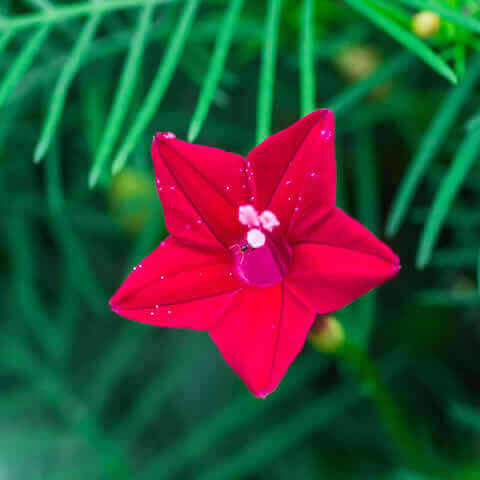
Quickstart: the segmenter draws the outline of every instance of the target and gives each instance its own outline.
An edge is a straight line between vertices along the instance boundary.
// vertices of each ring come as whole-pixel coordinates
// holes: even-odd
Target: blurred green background
[[[0,479],[309,479],[313,478],[387,480],[480,479],[479,349],[480,345],[480,52],[480,4],[473,0],[84,0],[0,0],[0,204],[1,318]],[[339,205],[389,243],[402,258],[403,269],[395,280],[335,315],[344,329],[349,347],[328,354],[308,343],[276,392],[264,400],[254,399],[224,362],[206,333],[155,328],[127,321],[111,313],[106,302],[130,269],[166,236],[148,148],[155,131],[173,131],[179,137],[245,154],[266,135],[285,127],[313,109],[326,107],[335,110]],[[423,9],[431,13],[414,18]]]

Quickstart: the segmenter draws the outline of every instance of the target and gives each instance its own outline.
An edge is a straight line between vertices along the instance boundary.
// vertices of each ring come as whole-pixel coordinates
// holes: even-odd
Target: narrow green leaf
[[[362,130],[358,132],[355,147],[355,157],[353,162],[355,183],[354,194],[356,210],[358,220],[376,234],[380,229],[380,219],[378,185],[376,173],[375,154],[370,131]],[[354,344],[359,346],[363,349],[367,349],[371,331],[375,320],[376,308],[376,292],[370,292],[352,305],[352,312],[349,316],[350,321],[345,322],[347,336]]]
[[[68,263],[69,270],[75,290],[95,314],[100,318],[105,316],[107,312],[107,297],[95,274],[90,267],[88,257],[83,243],[77,238],[70,222],[60,216],[53,216],[51,224],[52,228],[52,232],[58,243],[59,247],[63,252],[64,257]]]
[[[99,146],[97,154],[89,175],[89,184],[90,188],[95,186],[108,160],[110,154],[120,133],[121,127],[131,101],[134,90],[140,70],[140,66],[145,49],[147,34],[150,30],[153,16],[154,5],[147,5],[141,12],[138,24],[138,28],[132,40],[128,56],[124,66],[115,98],[106,124],[105,131]]]
[[[455,268],[457,269],[462,268],[471,268],[476,265],[478,256],[477,250],[473,248],[450,248],[446,249],[438,249],[433,256],[432,259],[431,265],[440,268],[446,268],[450,269]]]
[[[479,249],[477,260],[477,289],[479,296],[480,294],[480,251]]]
[[[31,332],[50,360],[58,359],[63,350],[63,338],[47,311],[39,294],[35,279],[34,241],[30,225],[22,215],[14,215],[9,222],[9,228],[5,231],[12,260],[12,284],[16,297],[16,304],[19,310],[20,317],[25,320],[25,325]]]
[[[138,400],[132,406],[129,412],[118,422],[114,431],[114,437],[128,446],[134,446],[151,421],[154,420],[175,391],[179,388],[181,384],[190,381],[192,370],[195,364],[195,358],[198,358],[202,353],[197,344],[187,340],[180,348],[176,347],[175,351],[170,358],[170,364],[165,366],[152,380],[147,380],[140,388],[137,393]],[[159,480],[159,476],[155,475],[155,479]]]
[[[315,109],[315,89],[316,91],[315,72],[314,39],[315,38],[314,27],[314,5],[313,0],[304,0],[303,4],[300,49],[300,76],[301,112],[303,116],[311,112]]]
[[[85,25],[75,43],[68,60],[65,64],[56,84],[53,93],[50,103],[49,109],[40,138],[35,149],[34,158],[35,163],[40,162],[48,149],[54,135],[62,114],[68,90],[72,82],[93,39],[102,18],[101,14],[93,14]]]
[[[460,228],[465,229],[471,228],[480,225],[480,213],[479,211],[467,209],[458,205],[456,205],[451,207],[449,215],[446,220],[446,225],[454,229]],[[412,223],[420,225],[423,225],[428,214],[428,208],[424,207],[415,207],[412,212]]]
[[[388,217],[386,230],[387,234],[391,236],[397,233],[411,204],[412,199],[420,182],[423,178],[431,162],[445,138],[449,129],[453,124],[458,113],[469,97],[480,75],[480,55],[477,55],[458,87],[454,87],[444,101],[424,137],[418,150],[409,166],[407,171],[395,196]]]
[[[25,0],[28,4],[35,8],[40,9],[45,11],[50,10],[57,7],[48,0]],[[68,25],[64,24],[60,24],[59,26],[63,33],[68,36],[70,40],[75,40],[75,33]]]
[[[462,13],[462,9],[456,10],[443,3],[433,0],[396,0],[409,6],[422,10],[429,10],[436,13],[443,18],[448,20],[475,33],[480,33],[480,21],[471,15]]]
[[[347,190],[347,185],[345,171],[346,173],[345,160],[345,146],[341,144],[338,144],[335,149],[335,160],[337,173],[336,178],[336,205],[347,213],[349,209],[348,205]]]
[[[63,196],[61,176],[59,148],[57,140],[46,162],[46,180],[47,200],[50,212],[54,215],[60,215],[63,207]]]
[[[265,38],[262,57],[259,85],[259,91],[257,105],[257,130],[256,141],[257,145],[270,135],[272,115],[272,110],[274,87],[274,78],[277,53],[278,31],[282,0],[269,0],[265,30]]]
[[[152,119],[170,83],[184,47],[189,32],[194,20],[200,1],[201,0],[188,0],[185,5],[181,14],[174,33],[171,37],[165,53],[149,91],[136,118],[135,123],[128,133],[118,152],[112,167],[112,171],[115,175],[123,168],[130,154],[136,145],[139,137],[144,131],[149,123]]]
[[[475,129],[480,127],[480,113],[476,113],[467,123],[467,129]]]
[[[193,461],[200,459],[217,443],[231,433],[236,431],[243,426],[247,428],[260,415],[265,415],[281,401],[300,389],[314,377],[325,371],[328,363],[314,352],[309,352],[292,367],[291,375],[286,378],[275,394],[266,402],[259,402],[250,395],[244,395],[190,430],[186,434],[155,457],[143,470],[138,477],[138,480],[147,480],[153,478],[157,480],[174,478]]]
[[[129,469],[126,463],[124,453],[119,451],[115,444],[100,427],[83,402],[74,395],[66,381],[54,371],[43,364],[34,356],[31,350],[23,347],[22,342],[14,338],[10,338],[8,352],[11,357],[10,362],[12,367],[25,376],[31,385],[34,395],[42,399],[43,403],[56,410],[77,434],[85,439],[94,449],[100,462],[101,469],[99,478],[112,478],[112,470],[116,473],[115,478],[129,478]]]
[[[335,389],[326,395],[322,395],[292,412],[287,420],[276,425],[261,435],[257,435],[254,441],[250,442],[243,448],[237,449],[232,456],[222,461],[218,461],[207,470],[196,476],[197,480],[233,480],[246,477],[262,470],[267,465],[271,463],[314,432],[324,428],[332,422],[348,408],[354,405],[365,393],[365,389],[361,391],[350,386],[343,386]],[[399,365],[395,365],[395,375],[399,369]],[[393,375],[389,371],[389,376]]]
[[[121,378],[139,350],[145,337],[149,331],[148,327],[140,328],[133,326],[129,323],[125,324],[109,346],[100,360],[96,360],[96,373],[91,382],[87,387],[87,395],[91,400],[91,404],[94,409],[98,411],[102,410],[110,397],[112,391],[116,384]],[[154,212],[149,222],[138,238],[129,262],[128,270],[131,271],[132,265],[134,265],[150,251],[156,242],[158,243],[160,225],[163,224],[163,214]]]
[[[179,0],[110,0],[102,2],[88,2],[72,5],[58,6],[49,10],[33,14],[19,15],[6,19],[5,23],[0,23],[0,29],[10,29],[17,30],[29,28],[33,26],[40,25],[58,24],[80,16],[90,15],[96,13],[108,13],[117,10],[141,7],[151,4],[154,5],[177,2]]]
[[[348,5],[359,12],[377,26],[419,57],[433,69],[438,73],[453,83],[457,83],[457,78],[455,73],[443,59],[441,56],[436,53],[422,41],[413,34],[402,27],[387,17],[378,12],[372,5],[372,2],[367,0],[344,0]]]
[[[14,35],[14,31],[11,29],[10,29],[3,31],[3,32],[0,36],[0,53],[4,50],[10,40]]]
[[[475,289],[468,291],[456,291],[445,289],[427,289],[420,292],[415,301],[424,305],[441,306],[464,307],[476,306],[480,305],[480,296]]]
[[[377,172],[375,159],[375,153],[370,131],[362,131],[357,134],[356,151],[357,154],[354,163],[354,173],[356,180],[355,190],[356,206],[358,215],[362,224],[374,233],[378,233],[380,229],[380,214],[379,207],[380,203],[379,198]]]
[[[0,85],[0,107],[2,106],[17,83],[31,64],[47,36],[50,30],[50,26],[47,25],[40,28],[32,35],[12,64]]]
[[[397,73],[405,70],[413,58],[408,52],[403,52],[396,56],[390,61],[384,64],[375,72],[361,81],[344,90],[333,99],[329,104],[328,108],[334,111],[335,115],[338,116],[349,110],[356,103],[370,93],[373,89],[387,80]]]
[[[140,354],[140,349],[145,338],[149,330],[148,326],[143,326],[134,325],[129,322],[124,324],[120,332],[114,337],[110,346],[103,356],[95,361],[96,366],[95,371],[95,375],[91,382],[87,387],[86,395],[89,400],[90,407],[98,413],[104,408],[107,401],[109,400],[115,386],[125,373],[126,369],[134,362],[136,356]]]
[[[190,142],[194,141],[198,135],[207,116],[212,101],[214,97],[223,72],[225,62],[230,46],[237,21],[243,5],[243,0],[231,0],[229,8],[225,15],[222,27],[218,36],[214,51],[209,64],[208,71],[203,82],[198,102],[190,124],[187,137]]]
[[[421,236],[417,258],[417,266],[422,269],[429,261],[440,231],[444,223],[452,202],[461,186],[469,170],[480,151],[480,135],[475,131],[470,131],[460,146],[456,154],[452,165],[443,180],[436,194],[423,231]]]
[[[455,403],[450,408],[449,414],[454,420],[468,428],[480,434],[480,411],[476,408],[465,404]]]

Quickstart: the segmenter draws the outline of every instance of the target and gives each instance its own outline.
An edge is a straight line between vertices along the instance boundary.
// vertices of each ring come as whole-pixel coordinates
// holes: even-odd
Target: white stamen
[[[268,210],[266,210],[261,213],[260,217],[260,221],[264,229],[270,232],[272,232],[274,228],[279,226],[281,224],[280,223],[278,219],[274,213]]]
[[[258,248],[263,247],[266,241],[266,238],[262,231],[256,228],[252,228],[247,234],[247,241],[249,245],[253,248]]]
[[[239,207],[239,219],[240,223],[249,227],[256,227],[260,226],[260,219],[258,214],[255,208],[251,205],[243,205]]]

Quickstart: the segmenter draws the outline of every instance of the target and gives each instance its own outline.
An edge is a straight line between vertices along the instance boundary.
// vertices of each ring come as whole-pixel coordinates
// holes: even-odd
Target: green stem
[[[418,443],[415,435],[390,393],[385,387],[374,364],[367,353],[356,345],[346,342],[339,352],[339,356],[343,359],[359,378],[364,385],[367,391],[374,403],[384,423],[386,429],[393,442],[404,459],[414,469],[428,473],[432,473],[434,469],[432,461],[428,458],[423,450]]]

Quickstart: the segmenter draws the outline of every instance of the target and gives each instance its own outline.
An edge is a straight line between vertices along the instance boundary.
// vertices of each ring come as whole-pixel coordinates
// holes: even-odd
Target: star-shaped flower
[[[130,319],[159,326],[207,330],[228,364],[242,379],[255,396],[263,397],[275,390],[290,364],[302,348],[316,313],[327,314],[336,311],[395,275],[400,268],[398,257],[371,233],[335,206],[334,120],[331,111],[319,110],[305,117],[290,127],[268,138],[248,154],[247,158],[214,148],[186,143],[169,133],[156,133],[151,147],[158,191],[170,236],[134,269],[110,301],[113,311]]]

